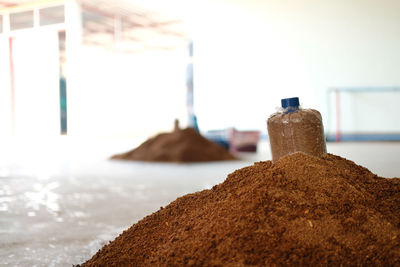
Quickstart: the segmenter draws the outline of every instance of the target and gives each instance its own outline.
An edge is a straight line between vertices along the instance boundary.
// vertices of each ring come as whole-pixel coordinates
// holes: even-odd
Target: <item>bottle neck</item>
[[[286,107],[283,111],[284,114],[286,114],[298,111],[300,109],[299,106],[288,106],[290,107]]]

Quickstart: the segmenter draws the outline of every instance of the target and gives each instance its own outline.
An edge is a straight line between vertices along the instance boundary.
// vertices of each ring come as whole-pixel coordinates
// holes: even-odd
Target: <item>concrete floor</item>
[[[68,266],[84,262],[103,245],[114,238],[138,220],[166,205],[178,197],[187,193],[209,188],[225,179],[226,175],[239,168],[249,165],[254,161],[266,160],[270,158],[267,142],[261,142],[258,154],[244,154],[242,160],[216,163],[184,164],[159,164],[113,161],[106,159],[111,155],[128,149],[137,145],[129,141],[91,140],[75,140],[68,138],[39,140],[23,140],[13,139],[1,142],[0,161],[0,260],[0,265],[19,266]],[[383,177],[400,177],[400,142],[398,143],[328,143],[328,151],[352,160],[368,168],[373,172]]]

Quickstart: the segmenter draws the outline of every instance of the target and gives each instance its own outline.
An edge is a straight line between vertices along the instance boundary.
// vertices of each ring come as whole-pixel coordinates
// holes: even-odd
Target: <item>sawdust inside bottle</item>
[[[267,121],[267,125],[272,157],[272,161],[276,161],[285,156],[297,152],[301,152],[315,156],[323,156],[326,152],[326,145],[324,136],[324,132],[321,114],[317,110],[311,109],[304,109],[300,108],[298,97],[281,99],[282,110],[271,115]]]

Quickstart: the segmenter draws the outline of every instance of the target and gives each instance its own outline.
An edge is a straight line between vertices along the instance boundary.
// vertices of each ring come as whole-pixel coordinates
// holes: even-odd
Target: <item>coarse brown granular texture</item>
[[[146,141],[138,147],[128,152],[113,156],[112,159],[118,159],[144,161],[161,162],[201,162],[212,161],[231,160],[235,159],[226,149],[213,142],[210,141],[197,132],[193,128],[180,129],[177,127],[172,133],[162,133]]]
[[[323,126],[321,114],[317,110],[311,109],[301,109],[294,112],[286,113],[279,112],[274,114],[267,120],[267,124],[272,156],[272,160],[275,161],[284,156],[297,152],[302,152],[316,156],[321,156],[326,153],[326,146]]]
[[[97,252],[84,266],[282,266],[400,266],[400,178],[387,179],[378,177],[365,168],[338,156],[327,154],[320,158],[296,152],[273,163],[269,161],[256,163],[252,166],[240,169],[229,175],[225,181],[211,189],[183,196],[156,212],[146,217],[125,231],[120,236]]]

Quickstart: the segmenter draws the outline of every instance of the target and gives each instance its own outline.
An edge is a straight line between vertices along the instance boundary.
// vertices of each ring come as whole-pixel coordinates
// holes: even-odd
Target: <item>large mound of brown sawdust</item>
[[[180,197],[165,207],[139,221],[110,243],[106,245],[84,264],[85,267],[94,266],[400,266],[400,178],[389,179],[378,177],[365,168],[338,156],[327,154],[320,158],[298,153],[282,158],[273,164],[271,161],[259,162],[231,173],[224,182],[210,189]]]
[[[210,141],[191,128],[181,129],[177,128],[173,132],[160,134],[146,141],[136,148],[125,153],[113,156],[112,159],[118,159],[144,161],[159,162],[202,162],[211,161],[232,160],[236,158],[229,153],[226,149],[215,143]]]

